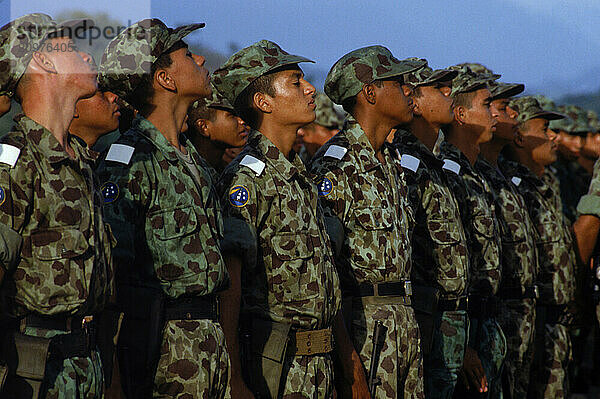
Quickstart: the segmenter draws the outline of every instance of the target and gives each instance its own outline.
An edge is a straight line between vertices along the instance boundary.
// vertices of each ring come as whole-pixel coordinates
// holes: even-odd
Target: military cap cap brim
[[[458,75],[458,71],[453,70],[441,69],[442,70],[437,70],[432,73],[432,75],[423,81],[415,84],[414,87],[430,85],[441,82],[448,82],[454,79]]]
[[[491,99],[494,100],[505,98],[509,98],[517,95],[521,93],[525,90],[525,84],[517,84],[498,82],[490,90],[492,95]]]

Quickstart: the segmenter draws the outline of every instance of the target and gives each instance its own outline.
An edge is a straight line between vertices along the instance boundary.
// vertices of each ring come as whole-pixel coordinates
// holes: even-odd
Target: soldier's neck
[[[360,107],[356,107],[354,117],[362,129],[375,152],[379,160],[380,159],[381,149],[387,138],[394,127],[394,124],[381,119],[378,114],[367,111],[363,112]]]
[[[415,115],[409,126],[412,134],[417,138],[432,152],[438,137],[439,130],[441,126],[438,124],[431,123],[423,118]]]
[[[525,151],[521,149],[515,149],[514,153],[516,157],[517,162],[518,162],[526,167],[534,174],[539,178],[544,174],[545,167],[542,165],[535,162],[531,156]]]
[[[500,140],[495,138],[489,142],[480,144],[480,153],[483,158],[494,166],[498,167],[497,163],[499,155],[504,147],[508,144],[504,140]]]
[[[473,136],[469,130],[459,127],[455,125],[451,125],[448,130],[449,134],[446,138],[446,141],[458,148],[467,158],[470,164],[474,165],[480,152],[480,147],[476,140]]]
[[[223,156],[225,151],[225,147],[219,146],[212,141],[208,138],[195,131],[189,130],[189,136],[197,151],[215,170],[220,171],[223,169]],[[186,132],[186,138],[188,135]]]
[[[296,139],[297,131],[302,125],[296,124],[284,124],[265,115],[260,122],[257,130],[270,140],[288,160],[294,143]]]
[[[154,125],[167,140],[172,145],[180,151],[184,151],[180,141],[179,136],[186,118],[188,108],[192,101],[188,99],[181,99],[175,96],[163,99],[156,97],[154,103],[157,104],[147,117],[145,118]]]
[[[595,159],[591,159],[583,156],[581,156],[577,159],[577,163],[585,169],[588,173],[592,174],[593,172],[594,165],[596,161]]]

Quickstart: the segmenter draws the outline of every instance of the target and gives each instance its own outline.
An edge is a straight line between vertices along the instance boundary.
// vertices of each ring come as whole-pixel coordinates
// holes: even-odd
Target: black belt
[[[491,318],[496,317],[499,313],[500,307],[500,303],[498,298],[494,296],[487,296],[487,297],[476,295],[470,295],[468,299],[468,312],[470,317],[475,319],[486,318]]]
[[[165,320],[190,320],[209,319],[217,322],[219,318],[219,302],[216,295],[205,295],[207,296],[193,297],[188,297],[173,299],[167,299],[165,307]]]
[[[30,315],[21,320],[21,326],[53,330],[65,331],[67,334],[60,334],[55,336],[50,339],[49,352],[50,357],[56,359],[63,359],[75,357],[88,357],[96,346],[96,338],[97,332],[96,323],[92,318],[74,317],[59,317]]]
[[[363,283],[359,284],[356,290],[356,295],[361,297],[378,296],[412,296],[412,286],[410,280],[406,280],[404,281],[395,282],[375,283],[374,284],[368,283]]]
[[[461,297],[457,299],[440,299],[438,302],[438,310],[443,311],[455,311],[464,310],[464,311],[468,310],[468,306],[469,302],[468,297]]]
[[[533,285],[522,288],[523,287],[517,287],[505,288],[501,289],[499,295],[504,298],[509,299],[525,299],[529,298],[534,299],[539,299],[539,290],[537,285]]]

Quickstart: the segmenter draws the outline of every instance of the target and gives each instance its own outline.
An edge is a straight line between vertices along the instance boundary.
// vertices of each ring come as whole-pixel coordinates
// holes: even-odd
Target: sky
[[[250,0],[238,1],[228,0],[136,1],[114,0],[61,2],[45,0],[0,0],[0,25],[29,12],[43,12],[54,16],[66,11],[79,10],[92,14],[103,12],[125,24],[149,17],[158,17],[170,26],[194,22],[206,22],[206,27],[190,35],[189,43],[197,42],[227,55],[231,54],[231,46],[244,47],[264,38],[274,41],[287,51],[313,59],[317,64],[304,67],[306,71],[318,76],[317,83],[321,83],[332,64],[347,52],[368,45],[383,44],[399,59],[415,56],[427,59],[432,67],[439,68],[463,62],[480,62],[502,76],[501,81],[525,83],[528,93],[540,93],[555,98],[568,94],[595,92],[600,89],[600,0],[420,0],[414,1],[396,0]]]

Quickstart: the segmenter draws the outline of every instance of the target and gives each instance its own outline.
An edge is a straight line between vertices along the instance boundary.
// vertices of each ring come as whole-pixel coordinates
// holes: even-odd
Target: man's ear
[[[166,90],[173,92],[176,92],[177,88],[174,79],[170,75],[166,69],[159,69],[155,72],[154,79],[155,83]]]
[[[362,87],[361,91],[366,101],[370,104],[375,104],[376,102],[376,89],[374,83],[369,83],[371,84],[367,84]]]
[[[210,121],[203,119],[197,119],[195,123],[195,129],[203,136],[210,139],[209,127]]]
[[[253,99],[253,103],[255,107],[259,110],[264,113],[271,113],[272,111],[272,105],[271,101],[272,97],[266,94],[261,92],[258,92],[254,94]]]
[[[465,122],[466,118],[467,110],[464,106],[456,106],[453,111],[454,113],[454,118],[458,125],[462,126]]]
[[[422,116],[422,113],[420,109],[420,102],[415,99],[414,97],[410,97],[413,99],[414,106],[413,113],[415,116]]]
[[[32,58],[32,62],[30,62],[29,66],[32,70],[37,72],[44,71],[48,73],[54,74],[58,73],[51,58],[48,54],[42,52],[34,51]]]
[[[514,142],[516,147],[519,148],[524,148],[524,143],[525,139],[524,136],[520,130],[517,130],[514,137]]]

